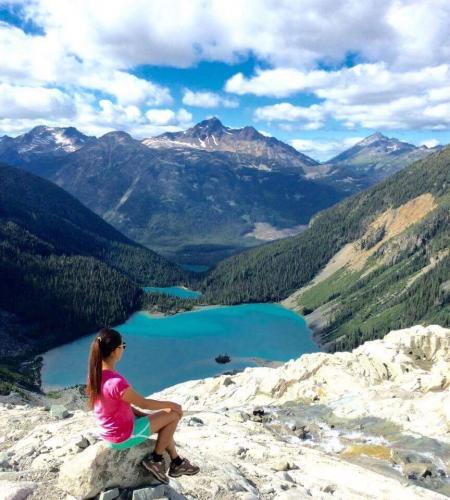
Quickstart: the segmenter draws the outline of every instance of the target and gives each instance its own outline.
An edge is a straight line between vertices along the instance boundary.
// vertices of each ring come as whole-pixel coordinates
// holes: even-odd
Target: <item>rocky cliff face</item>
[[[170,399],[182,403],[185,413],[176,434],[180,454],[188,457],[201,466],[199,475],[171,480],[170,487],[157,487],[138,465],[141,458],[153,448],[153,440],[129,451],[112,451],[98,440],[92,414],[83,410],[83,402],[75,389],[52,395],[54,399],[34,398],[26,403],[14,394],[3,398],[0,413],[0,491],[23,491],[21,498],[40,499],[90,498],[107,489],[118,488],[102,498],[135,498],[262,499],[318,499],[444,498],[450,494],[450,331],[436,326],[416,327],[390,332],[384,339],[368,342],[353,351],[333,354],[319,353],[304,355],[277,368],[249,368],[239,373],[183,383],[153,395],[157,399]],[[49,402],[63,402],[69,411],[65,419],[58,408],[47,409]]]

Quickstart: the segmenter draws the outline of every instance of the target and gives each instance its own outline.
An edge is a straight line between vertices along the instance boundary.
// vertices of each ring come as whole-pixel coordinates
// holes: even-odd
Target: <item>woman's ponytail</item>
[[[102,361],[108,358],[111,354],[122,342],[122,337],[118,331],[108,328],[102,328],[91,343],[89,358],[88,368],[87,387],[86,392],[89,399],[88,402],[88,408],[93,410],[95,402],[100,395],[102,378]]]

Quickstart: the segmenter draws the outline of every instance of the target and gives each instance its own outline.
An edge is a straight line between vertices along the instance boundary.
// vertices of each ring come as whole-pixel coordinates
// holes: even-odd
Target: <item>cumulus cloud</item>
[[[58,126],[70,126],[75,124],[85,134],[100,136],[112,130],[123,130],[128,132],[138,139],[158,135],[162,133],[182,130],[192,126],[192,115],[182,108],[178,110],[152,108],[144,112],[136,105],[124,105],[108,99],[97,100],[96,96],[88,92],[75,94],[68,96],[60,92],[55,93],[55,89],[19,88],[12,91],[4,85],[0,85],[0,134],[17,135],[25,132],[37,125]],[[44,109],[45,117],[41,116]]]
[[[436,139],[433,138],[420,142],[419,146],[425,146],[429,148],[433,148],[439,145],[441,143]]]
[[[19,133],[24,132],[36,124],[57,125],[75,125],[90,133],[98,134],[113,129],[114,125],[125,130],[147,122],[141,111],[151,106],[172,105],[173,99],[168,88],[107,64],[103,61],[83,60],[74,53],[68,51],[55,31],[50,30],[43,35],[28,35],[19,28],[0,22],[0,80],[2,85],[0,99],[0,129],[5,133]],[[14,124],[10,121],[15,118],[21,120]],[[155,130],[158,134],[162,130]]]
[[[235,108],[239,105],[237,100],[235,99],[220,96],[219,94],[208,91],[199,91],[195,92],[189,89],[185,89],[182,100],[183,104],[195,107],[209,108],[213,108],[221,106],[228,108]]]
[[[330,159],[345,150],[351,147],[362,140],[363,140],[363,137],[349,137],[339,141],[327,141],[321,140],[299,139],[294,139],[290,142],[292,146],[299,151],[321,161],[324,161]]]
[[[177,113],[170,109],[151,109],[146,112],[146,116],[151,124],[156,125],[179,125],[182,123],[190,122],[192,119],[192,114],[188,112],[184,109],[180,109]]]
[[[117,102],[124,105],[157,105],[172,104],[173,99],[168,88],[156,84],[150,81],[138,78],[131,74],[121,71],[104,71],[99,73],[94,70],[91,72],[86,72],[74,80],[79,86],[102,91],[116,98]]]
[[[280,127],[318,129],[332,119],[343,123],[346,127],[429,128],[438,130],[449,126],[450,1],[446,0],[341,0],[298,0],[209,0],[168,0],[164,2],[105,0],[68,2],[63,0],[19,0],[24,15],[40,28],[40,32],[31,34],[4,22],[0,22],[0,82],[16,87],[43,89],[39,91],[53,117],[58,111],[61,120],[72,113],[63,96],[71,96],[75,110],[73,125],[86,124],[92,129],[103,129],[108,112],[116,124],[135,130],[149,131],[151,127],[175,127],[179,125],[151,125],[146,113],[159,106],[172,112],[174,116],[165,115],[168,123],[188,123],[178,116],[170,88],[140,76],[135,67],[142,65],[158,65],[182,68],[193,67],[201,61],[241,62],[251,55],[267,69],[258,69],[251,78],[238,72],[226,83],[225,90],[236,95],[252,94],[286,99],[299,93],[313,93],[319,102],[306,108],[283,102],[276,108],[263,107],[255,110],[255,120],[280,122]],[[207,108],[238,106],[237,99],[205,90],[196,92],[186,88],[183,97],[183,105]],[[6,109],[16,109],[16,119],[29,120],[34,108],[31,102],[28,112],[14,104],[9,90],[2,102]],[[357,63],[354,67],[327,71],[320,68],[342,68],[350,54]],[[42,112],[41,121],[53,119]]]
[[[309,130],[314,130],[322,127],[326,118],[326,114],[322,106],[318,105],[312,105],[308,107],[295,106],[287,102],[256,108],[254,115],[255,120],[259,121],[274,122],[280,121],[285,122],[297,122],[300,126],[302,128]],[[290,127],[285,127],[286,130],[290,130]]]
[[[246,79],[241,73],[236,74],[225,83],[225,90],[241,95],[250,93],[259,96],[282,97],[288,97],[301,92],[312,92],[321,98],[335,99],[344,102],[380,102],[407,94],[412,94],[425,91],[432,92],[436,99],[449,96],[450,68],[448,64],[422,68],[412,71],[395,71],[388,69],[387,64],[381,63],[362,64],[333,71],[316,70],[307,72],[290,68],[279,68],[268,70],[258,70],[255,76]]]
[[[404,72],[388,70],[384,63],[359,65],[334,71],[313,71],[308,73],[292,69],[278,69],[261,71],[253,77],[246,79],[241,75],[236,75],[226,83],[227,90],[233,90],[237,93],[252,93],[257,95],[288,96],[301,92],[313,93],[321,102],[307,107],[296,106],[286,102],[257,108],[254,113],[254,118],[258,121],[298,122],[301,127],[309,129],[321,128],[328,119],[338,120],[348,128],[360,126],[371,128],[443,129],[450,125],[450,88],[450,65],[446,64]]]
[[[319,60],[335,63],[341,62],[349,52],[361,54],[367,60],[381,60],[400,67],[440,64],[450,58],[450,43],[447,30],[450,23],[450,4],[445,0],[364,0],[344,0],[337,2],[330,0],[303,0],[296,2],[289,0],[231,0],[201,1],[167,0],[163,3],[138,0],[127,2],[120,0],[80,0],[69,5],[61,0],[34,0],[25,4],[30,16],[43,27],[46,33],[55,32],[68,50],[85,60],[104,60],[108,64],[118,64],[123,68],[144,64],[167,65],[181,67],[191,66],[202,60],[234,61],[241,56],[251,53],[275,66],[312,67]]]
[[[53,88],[14,86],[3,82],[0,86],[0,117],[23,119],[37,118],[43,115],[53,119],[62,118],[73,117],[75,113],[75,107],[71,97],[58,89]]]
[[[0,22],[0,44],[3,50],[0,51],[0,78],[4,82],[29,84],[31,82],[61,86],[78,87],[93,90],[101,91],[115,98],[120,104],[155,105],[172,104],[173,100],[168,88],[107,65],[102,61],[83,61],[65,49],[54,33],[51,32],[45,35],[26,35],[21,29]]]
[[[181,130],[192,126],[192,115],[184,109],[179,109],[177,112],[170,109],[161,109],[153,108],[143,112],[136,105],[123,105],[115,103],[109,100],[103,99],[96,105],[91,96],[78,96],[78,111],[79,125],[82,130],[97,135],[101,135],[112,130],[125,130],[138,139],[159,135],[165,132]]]

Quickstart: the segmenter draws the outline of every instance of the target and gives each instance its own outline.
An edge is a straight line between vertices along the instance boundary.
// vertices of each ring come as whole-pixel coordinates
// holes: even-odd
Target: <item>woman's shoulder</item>
[[[109,370],[102,370],[102,379],[106,380],[115,379],[121,379],[125,380],[125,378],[122,374],[117,371],[107,369]]]
[[[128,384],[128,382],[124,376],[118,372],[110,370],[105,370],[102,372],[108,372],[102,374],[102,380],[103,384],[109,386],[119,384]]]

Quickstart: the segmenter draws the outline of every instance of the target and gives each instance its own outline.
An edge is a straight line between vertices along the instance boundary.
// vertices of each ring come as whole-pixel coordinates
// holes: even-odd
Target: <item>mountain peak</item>
[[[202,121],[195,125],[191,130],[194,132],[204,132],[209,133],[220,132],[226,129],[220,120],[216,117],[213,117]]]
[[[17,151],[21,154],[40,154],[67,153],[75,151],[84,145],[90,138],[73,127],[52,127],[44,125],[37,125],[28,132],[22,135],[18,136],[13,140],[17,147]]]
[[[33,135],[41,134],[45,132],[48,132],[53,130],[53,128],[43,125],[38,125],[34,127],[28,132],[28,134]]]
[[[277,162],[290,168],[297,168],[318,164],[314,160],[300,153],[290,146],[272,137],[267,137],[259,132],[252,126],[246,126],[242,128],[231,128],[223,125],[216,116],[202,121],[185,131],[175,132],[167,132],[154,138],[145,139],[141,142],[146,146],[152,148],[175,148],[186,147],[208,151],[219,151],[233,153],[239,153],[264,159],[270,162]],[[259,160],[255,163],[260,168],[270,170],[272,167]]]
[[[111,142],[123,142],[121,143],[133,141],[135,140],[131,137],[131,135],[126,132],[122,131],[112,131],[105,134],[98,139],[101,140],[105,140]]]
[[[219,118],[214,116],[207,119],[203,120],[196,125],[197,126],[203,126],[212,125],[216,126],[218,125],[223,127],[223,125]]]
[[[358,143],[357,144],[361,146],[366,146],[372,144],[376,142],[385,140],[389,140],[390,139],[382,134],[383,133],[378,132],[374,132],[376,133],[370,135]]]

